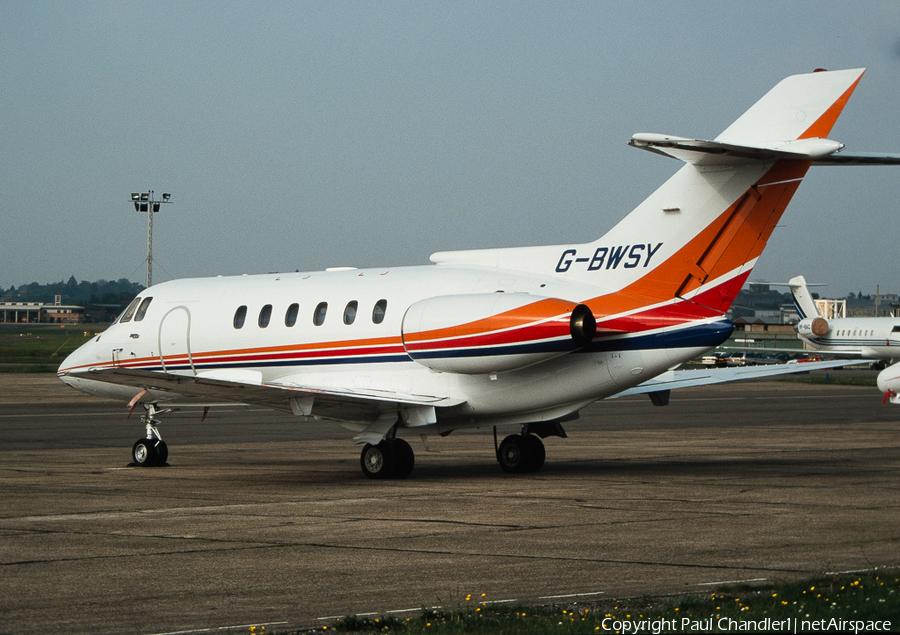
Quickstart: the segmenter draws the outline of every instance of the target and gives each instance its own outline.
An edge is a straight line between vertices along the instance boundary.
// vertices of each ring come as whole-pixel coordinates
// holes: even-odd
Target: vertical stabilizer
[[[819,313],[815,305],[815,303],[808,289],[806,281],[803,276],[796,276],[789,281],[788,285],[792,293],[796,310],[801,320],[812,318],[819,317]]]
[[[630,145],[684,161],[685,165],[601,238],[585,243],[539,247],[436,253],[430,259],[437,264],[486,266],[523,271],[536,271],[565,281],[594,286],[598,290],[594,298],[577,298],[591,309],[595,317],[636,320],[654,306],[653,328],[678,320],[721,317],[727,311],[750,274],[793,195],[813,162],[832,156],[843,146],[826,138],[859,81],[865,69],[799,74],[783,79],[713,141],[651,133],[635,134]],[[622,331],[634,327],[622,324]]]

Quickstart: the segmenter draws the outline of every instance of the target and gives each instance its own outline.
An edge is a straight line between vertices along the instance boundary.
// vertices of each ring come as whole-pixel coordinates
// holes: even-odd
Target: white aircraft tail
[[[818,317],[820,316],[813,298],[808,289],[806,281],[803,276],[796,276],[789,281],[788,285],[792,293],[796,310],[801,320]]]
[[[702,306],[705,312],[721,315],[727,310],[749,275],[787,205],[812,163],[837,151],[844,146],[826,138],[865,69],[795,75],[784,79],[713,141],[656,134],[635,134],[631,146],[679,159],[687,164],[600,239],[588,243],[556,246],[437,253],[430,258],[437,264],[471,265],[537,271],[563,279],[598,286],[603,294],[586,302],[598,317],[620,314],[656,304],[684,300],[680,305]]]

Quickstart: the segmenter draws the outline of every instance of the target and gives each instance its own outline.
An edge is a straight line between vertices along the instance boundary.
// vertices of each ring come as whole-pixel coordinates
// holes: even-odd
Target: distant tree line
[[[45,284],[35,282],[17,287],[13,286],[6,290],[0,290],[0,300],[15,302],[34,302],[53,303],[57,295],[61,296],[61,303],[84,306],[93,305],[115,305],[124,306],[146,287],[138,283],[132,282],[124,278],[115,281],[99,280],[94,282],[78,281],[72,275],[68,281]]]

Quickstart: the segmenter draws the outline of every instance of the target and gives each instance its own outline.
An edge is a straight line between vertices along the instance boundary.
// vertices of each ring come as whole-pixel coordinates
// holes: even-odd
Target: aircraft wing
[[[800,353],[825,357],[843,359],[857,359],[864,357],[869,361],[874,361],[871,355],[866,353],[862,348],[858,349],[850,349],[839,351],[824,349],[805,349],[789,348],[767,347],[747,347],[723,346],[715,350],[720,351],[751,351],[769,353],[777,353],[781,352],[790,353]]]
[[[848,361],[844,360],[832,360],[828,361],[743,367],[668,371],[633,388],[618,393],[615,397],[651,393],[676,389],[709,385],[749,379],[754,379],[819,370],[869,363],[869,360]]]
[[[199,376],[189,376],[125,368],[106,368],[71,374],[76,377],[133,387],[150,391],[169,393],[174,397],[166,405],[199,405],[248,404],[292,412],[297,415],[356,422],[377,419],[380,414],[391,410],[455,406],[464,401],[445,397],[359,389],[320,388],[294,382],[291,377],[280,378],[275,382],[266,383]],[[185,401],[179,401],[178,396],[184,397]]]

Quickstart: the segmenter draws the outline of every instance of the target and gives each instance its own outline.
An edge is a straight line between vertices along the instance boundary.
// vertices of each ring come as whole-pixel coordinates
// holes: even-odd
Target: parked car
[[[712,352],[705,355],[701,358],[701,362],[703,365],[714,366],[726,366],[730,354],[726,352]]]
[[[727,366],[747,366],[779,363],[777,359],[768,356],[767,353],[748,351],[746,352],[733,353],[728,359]]]
[[[793,359],[789,360],[788,363],[803,363],[807,362],[824,361],[824,356],[816,354],[798,353],[793,356]]]

